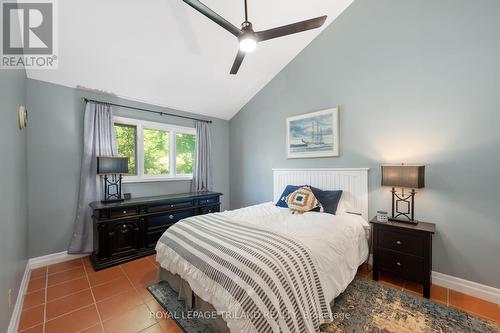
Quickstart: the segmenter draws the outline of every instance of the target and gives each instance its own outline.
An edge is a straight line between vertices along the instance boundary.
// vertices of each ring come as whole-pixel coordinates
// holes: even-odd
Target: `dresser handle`
[[[175,217],[173,215],[169,215],[169,219],[173,219]]]
[[[126,224],[123,224],[122,227],[124,229],[128,228],[127,227]]]
[[[175,206],[172,204],[169,206],[172,208]]]
[[[402,243],[402,242],[398,240],[396,243],[399,245],[403,244]]]
[[[123,214],[126,214],[128,212],[125,210],[124,209]]]
[[[399,262],[395,263],[398,265],[396,266],[401,266],[401,263]]]

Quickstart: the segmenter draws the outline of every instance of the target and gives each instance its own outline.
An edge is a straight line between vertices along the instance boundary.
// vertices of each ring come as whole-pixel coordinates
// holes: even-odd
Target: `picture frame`
[[[290,117],[286,118],[286,142],[287,158],[308,158],[335,157],[339,156],[339,132],[338,107],[328,109]]]

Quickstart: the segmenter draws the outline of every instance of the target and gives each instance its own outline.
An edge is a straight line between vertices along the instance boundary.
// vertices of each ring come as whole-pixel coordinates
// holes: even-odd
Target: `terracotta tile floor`
[[[153,256],[147,257],[95,272],[87,257],[36,269],[32,271],[20,321],[19,332],[28,333],[80,332],[91,333],[116,332],[120,333],[155,332],[178,333],[183,332],[172,319],[162,319],[151,318],[150,313],[163,310],[146,289],[147,286],[156,282],[158,265]],[[500,322],[500,307],[496,304],[438,286],[432,286],[430,298],[445,305],[455,307],[481,317]],[[382,274],[379,283],[411,293],[418,294],[422,291],[422,286],[386,275]],[[371,278],[371,266],[362,265],[357,274]]]
[[[181,333],[182,331],[173,320],[161,316],[157,319],[151,317],[150,312],[162,311],[161,307],[147,291],[145,287],[156,282],[158,266],[154,256],[150,256],[96,272],[92,267],[87,257],[32,270],[27,293],[24,299],[23,310],[20,321],[19,332],[28,333],[56,333],[60,332],[69,333],[75,332],[96,333],[124,333],[149,332]]]
[[[432,285],[430,299],[436,302],[470,313],[470,314],[500,323],[500,305],[471,296],[449,289],[436,285]],[[422,296],[423,286],[421,285],[382,273],[380,273],[378,283],[416,295]],[[364,264],[358,270],[358,275],[372,279],[372,271],[371,266]]]

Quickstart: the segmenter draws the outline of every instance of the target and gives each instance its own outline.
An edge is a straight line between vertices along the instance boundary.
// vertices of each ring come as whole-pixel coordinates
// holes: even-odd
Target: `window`
[[[130,175],[124,177],[124,182],[136,182],[157,181],[181,179],[192,179],[193,167],[195,155],[195,148],[196,136],[194,128],[182,127],[160,123],[143,121],[139,120],[119,117],[115,117],[114,123],[119,156],[129,158],[129,170]]]

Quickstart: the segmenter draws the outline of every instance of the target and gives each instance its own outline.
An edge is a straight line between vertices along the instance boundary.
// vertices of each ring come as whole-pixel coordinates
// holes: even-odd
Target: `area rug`
[[[346,290],[335,301],[332,311],[334,315],[334,321],[321,326],[320,332],[351,333],[365,332],[376,333],[415,333],[419,332],[468,333],[500,333],[500,325],[482,319],[463,312],[408,293],[384,286],[362,277],[356,277]],[[210,332],[207,326],[192,316],[186,308],[184,302],[178,300],[176,292],[164,281],[147,288],[155,298],[186,333]]]
[[[450,333],[467,332],[496,333],[500,332],[500,325],[487,321],[464,312],[396,289],[384,286],[362,277],[356,277],[344,292],[335,300],[335,304],[332,308],[334,316],[334,322],[321,326],[321,332],[395,332],[399,333],[412,332],[441,332]]]

